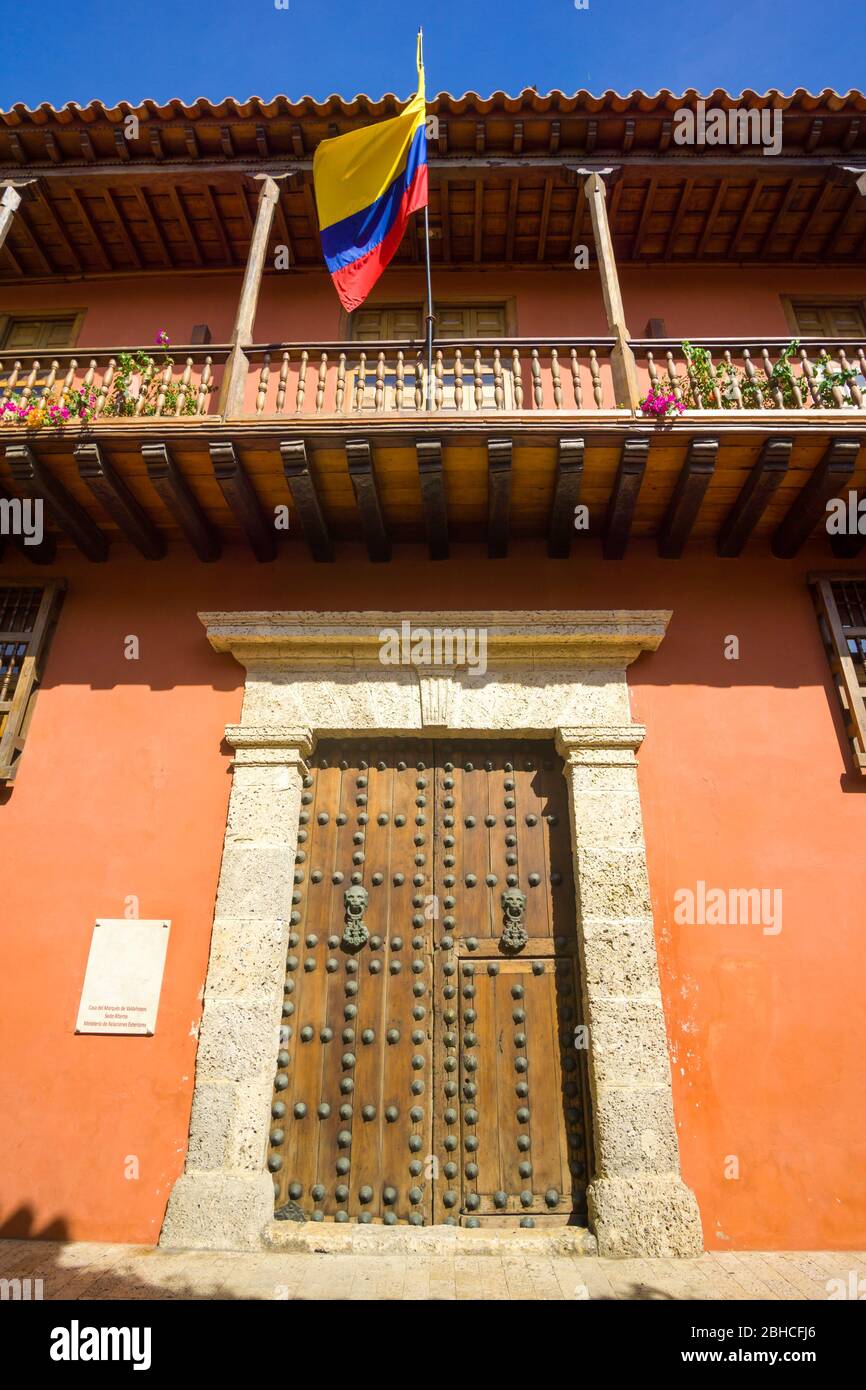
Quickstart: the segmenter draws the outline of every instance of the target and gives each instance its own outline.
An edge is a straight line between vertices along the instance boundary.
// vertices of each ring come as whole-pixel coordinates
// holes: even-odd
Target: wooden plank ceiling
[[[135,427],[105,428],[75,448],[68,439],[7,444],[0,468],[0,497],[45,498],[48,531],[42,548],[7,542],[5,564],[49,562],[58,546],[72,545],[95,563],[109,558],[112,543],[126,540],[148,559],[162,559],[170,542],[181,542],[205,562],[217,560],[226,544],[242,543],[259,562],[271,561],[286,547],[328,563],[349,543],[363,543],[372,562],[388,562],[394,543],[427,543],[431,559],[447,558],[453,542],[486,541],[490,558],[504,557],[512,540],[545,539],[550,557],[564,559],[583,551],[620,559],[632,539],[652,539],[663,558],[679,559],[690,545],[708,545],[721,555],[736,557],[748,545],[787,559],[812,538],[821,541],[827,499],[866,486],[866,453],[855,427],[789,429],[748,424],[656,433],[624,422],[594,429],[539,432],[537,428],[388,431],[371,427],[363,434],[321,429],[305,433],[248,427],[241,437],[228,426],[182,425],[165,429],[159,441]],[[836,556],[856,555],[865,538],[857,536],[834,544]],[[575,529],[575,507],[588,507],[588,530]],[[288,530],[274,526],[275,508],[288,507]]]
[[[866,200],[857,191],[853,169],[866,167],[866,100],[859,93],[708,95],[707,108],[783,108],[783,155],[764,159],[757,148],[681,147],[673,139],[674,113],[681,104],[694,105],[695,93],[593,97],[525,92],[516,98],[441,95],[430,102],[439,133],[431,142],[431,235],[435,263],[460,266],[571,265],[576,243],[593,241],[577,167],[614,165],[619,171],[609,189],[609,213],[617,258],[622,263],[718,264],[787,261],[856,266],[866,252]],[[0,257],[0,277],[8,282],[62,275],[240,268],[246,260],[255,209],[257,169],[294,174],[283,186],[271,241],[288,246],[293,268],[322,267],[311,179],[312,154],[320,140],[398,111],[396,97],[262,102],[103,106],[14,108],[0,115],[0,178],[39,179],[27,194]],[[421,256],[420,238],[408,236],[397,261],[412,264]]]

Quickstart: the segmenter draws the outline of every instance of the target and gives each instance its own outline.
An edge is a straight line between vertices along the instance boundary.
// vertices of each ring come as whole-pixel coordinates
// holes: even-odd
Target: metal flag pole
[[[429,220],[429,200],[424,207],[424,222],[426,261],[427,313],[426,319],[427,335],[427,359],[426,409],[428,412],[433,410],[433,329],[434,321],[432,291]],[[421,69],[423,72],[423,29],[419,28],[418,37],[418,50]]]

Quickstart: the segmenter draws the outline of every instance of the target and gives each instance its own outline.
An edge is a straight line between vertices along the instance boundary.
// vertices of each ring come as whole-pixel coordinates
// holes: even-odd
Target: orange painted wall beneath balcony
[[[654,266],[645,270],[624,269],[621,279],[628,324],[633,337],[642,337],[650,317],[663,317],[669,337],[787,335],[789,330],[781,302],[781,295],[866,297],[866,272],[839,274],[833,271],[765,269],[665,269]],[[208,323],[215,343],[228,341],[240,286],[240,274],[122,277],[0,290],[0,314],[87,309],[78,346],[92,348],[154,343],[157,332],[165,328],[173,343],[187,344],[193,324]],[[503,279],[499,272],[436,272],[433,291],[442,299],[461,300],[515,298],[518,336],[585,336],[607,333],[597,272],[517,271]],[[257,342],[330,340],[340,337],[339,304],[325,273],[266,275],[262,289],[255,334]],[[422,273],[391,270],[376,287],[369,303],[421,302],[424,291]]]
[[[391,566],[373,567],[350,546],[337,567],[312,566],[293,548],[267,567],[232,549],[218,566],[202,567],[180,552],[149,566],[118,545],[107,569],[62,557],[69,588],[17,783],[1,805],[4,963],[1,979],[0,1214],[5,1232],[147,1242],[156,1240],[170,1187],[182,1168],[193,1084],[196,1039],[230,780],[222,729],[240,715],[242,671],[208,646],[195,612],[207,608],[370,607],[410,606],[524,607],[529,573],[535,606],[540,607],[671,607],[675,614],[661,649],[630,668],[633,715],[649,729],[640,757],[640,779],[684,1176],[697,1193],[709,1249],[866,1247],[866,1148],[859,1021],[866,1015],[866,855],[866,784],[846,774],[827,666],[805,585],[806,570],[825,563],[823,551],[786,564],[756,556],[726,563],[697,550],[681,563],[660,562],[648,546],[636,544],[623,564],[603,565],[594,547],[566,564],[549,562],[541,546],[527,543],[493,566],[478,547],[458,547],[451,561],[433,566],[416,548],[399,548]],[[173,929],[155,1038],[76,1037],[73,1030],[94,917],[122,915],[128,895],[137,895],[141,916],[170,916]],[[673,922],[674,893],[701,880],[712,886],[781,888],[784,929],[771,937],[756,927],[678,927]],[[123,638],[133,632],[140,640],[140,661],[124,660]],[[724,660],[724,638],[740,637],[740,661]],[[739,1179],[724,1176],[732,1154],[740,1161]],[[137,1180],[124,1176],[130,1155],[140,1163]]]

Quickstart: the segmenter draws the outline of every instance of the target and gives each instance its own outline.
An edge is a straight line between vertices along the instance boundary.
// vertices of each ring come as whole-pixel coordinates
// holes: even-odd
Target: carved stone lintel
[[[460,682],[451,674],[439,668],[417,668],[421,706],[421,720],[423,728],[453,728],[458,726],[462,688]]]

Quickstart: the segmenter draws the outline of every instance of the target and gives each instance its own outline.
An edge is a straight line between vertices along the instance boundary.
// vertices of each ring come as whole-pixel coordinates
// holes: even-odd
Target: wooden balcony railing
[[[866,411],[866,344],[845,340],[766,338],[760,340],[699,338],[685,345],[680,340],[632,339],[641,396],[652,390],[671,391],[690,414],[766,411]],[[611,411],[631,418],[615,397],[611,362],[613,338],[512,339],[437,340],[434,350],[432,409],[443,418],[549,413],[588,416]],[[331,342],[314,344],[283,343],[246,348],[247,372],[242,414],[246,419],[395,417],[427,414],[427,361],[423,342]],[[93,398],[92,420],[193,419],[220,415],[220,388],[229,353],[227,344],[202,347],[151,348],[26,354],[0,360],[0,413],[7,400],[38,402],[78,390]],[[138,351],[151,356],[153,367],[130,371],[129,362]],[[19,421],[8,411],[0,416],[7,431]]]
[[[18,404],[62,399],[72,392],[81,392],[86,400],[93,398],[92,419],[184,418],[216,413],[221,375],[229,350],[225,346],[171,348],[167,353],[152,347],[28,354],[0,358],[0,411],[8,401]],[[132,360],[141,352],[153,365],[124,372],[124,358]]]

